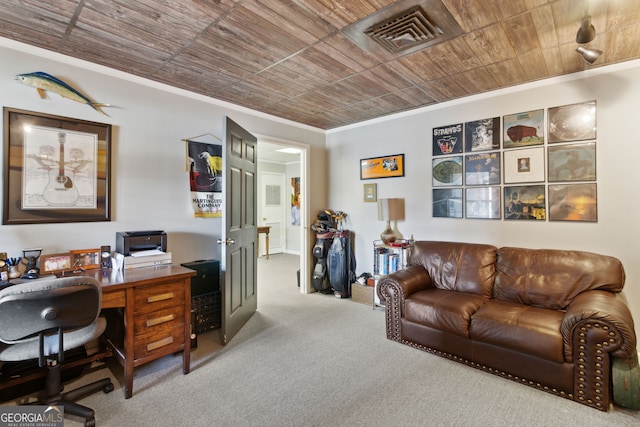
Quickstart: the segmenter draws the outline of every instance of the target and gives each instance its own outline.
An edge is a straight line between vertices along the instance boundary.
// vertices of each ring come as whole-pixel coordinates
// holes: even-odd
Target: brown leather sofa
[[[582,251],[540,250],[466,243],[419,241],[409,250],[407,268],[379,279],[377,293],[386,306],[386,332],[388,338],[584,404],[604,411],[608,410],[612,395],[612,359],[617,358],[637,361],[636,338],[633,321],[622,291],[625,275],[621,262],[615,258]]]

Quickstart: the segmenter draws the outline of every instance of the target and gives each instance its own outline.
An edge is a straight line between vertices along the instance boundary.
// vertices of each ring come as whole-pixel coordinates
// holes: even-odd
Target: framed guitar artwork
[[[110,221],[110,165],[111,125],[15,109],[4,107],[4,179],[3,224],[61,223],[73,222]]]

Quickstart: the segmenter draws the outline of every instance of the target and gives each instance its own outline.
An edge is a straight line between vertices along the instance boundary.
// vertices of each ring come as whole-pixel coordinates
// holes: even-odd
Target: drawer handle
[[[147,327],[155,326],[156,325],[167,322],[171,321],[175,318],[174,314],[170,314],[168,315],[150,319],[149,318],[146,322]]]
[[[161,301],[173,298],[175,296],[174,292],[169,292],[165,293],[152,296],[147,297],[147,302],[150,303]]]
[[[155,350],[159,348],[173,343],[174,339],[171,335],[170,337],[164,338],[160,340],[150,343],[146,346],[148,352]]]

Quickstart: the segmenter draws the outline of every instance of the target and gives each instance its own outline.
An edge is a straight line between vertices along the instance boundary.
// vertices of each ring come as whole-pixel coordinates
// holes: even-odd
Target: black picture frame
[[[20,224],[84,222],[110,221],[111,138],[112,125],[5,107],[3,111],[4,125],[4,170],[3,225]]]
[[[503,199],[504,215],[504,220],[524,220],[545,221],[547,216],[545,192],[545,184],[540,185],[514,186],[505,186]]]
[[[465,185],[471,186],[480,185],[493,185],[501,183],[501,152],[490,152],[470,154],[465,155],[464,163],[465,175]]]
[[[440,157],[432,159],[432,187],[455,186],[461,186],[463,183],[463,155],[458,156]]]
[[[432,216],[435,218],[463,218],[463,188],[447,188],[445,189],[432,189],[433,196],[432,203]]]
[[[504,184],[510,184],[544,182],[545,176],[545,166],[544,147],[532,147],[512,150],[505,150],[503,154],[503,162]]]
[[[465,152],[475,152],[496,150],[500,149],[500,138],[501,134],[500,129],[500,117],[495,117],[467,122],[465,122],[464,129]]]
[[[556,145],[547,147],[548,157],[548,183],[571,181],[596,181],[596,142],[589,143],[581,143]]]
[[[463,123],[458,123],[450,125],[437,127],[432,128],[432,152],[433,156],[437,156],[463,153],[463,132],[464,128]]]
[[[493,187],[469,187],[465,189],[465,217],[469,219],[501,219],[501,189],[498,185]]]
[[[548,110],[548,142],[551,144],[556,143],[580,141],[595,140],[597,135],[596,118],[596,100],[592,101],[550,108]]]
[[[503,116],[503,147],[504,149],[521,147],[544,144],[544,123],[545,117],[543,108],[519,113],[511,114]]]
[[[597,183],[573,183],[571,184],[557,184],[548,186],[549,212],[549,221],[598,222],[597,207]]]

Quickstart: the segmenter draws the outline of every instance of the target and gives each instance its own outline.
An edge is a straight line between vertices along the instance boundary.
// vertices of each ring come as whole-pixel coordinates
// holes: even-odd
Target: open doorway
[[[280,253],[298,257],[298,268],[300,272],[300,293],[310,293],[310,283],[307,283],[309,259],[306,249],[308,245],[307,237],[308,211],[304,202],[308,185],[308,167],[307,163],[309,147],[305,144],[283,141],[276,141],[259,136],[258,151],[257,183],[258,187],[257,208],[258,227],[269,226],[269,256]],[[258,252],[260,257],[266,259],[266,236],[259,235]],[[297,274],[295,270],[291,272],[283,272],[286,276],[295,278]]]

